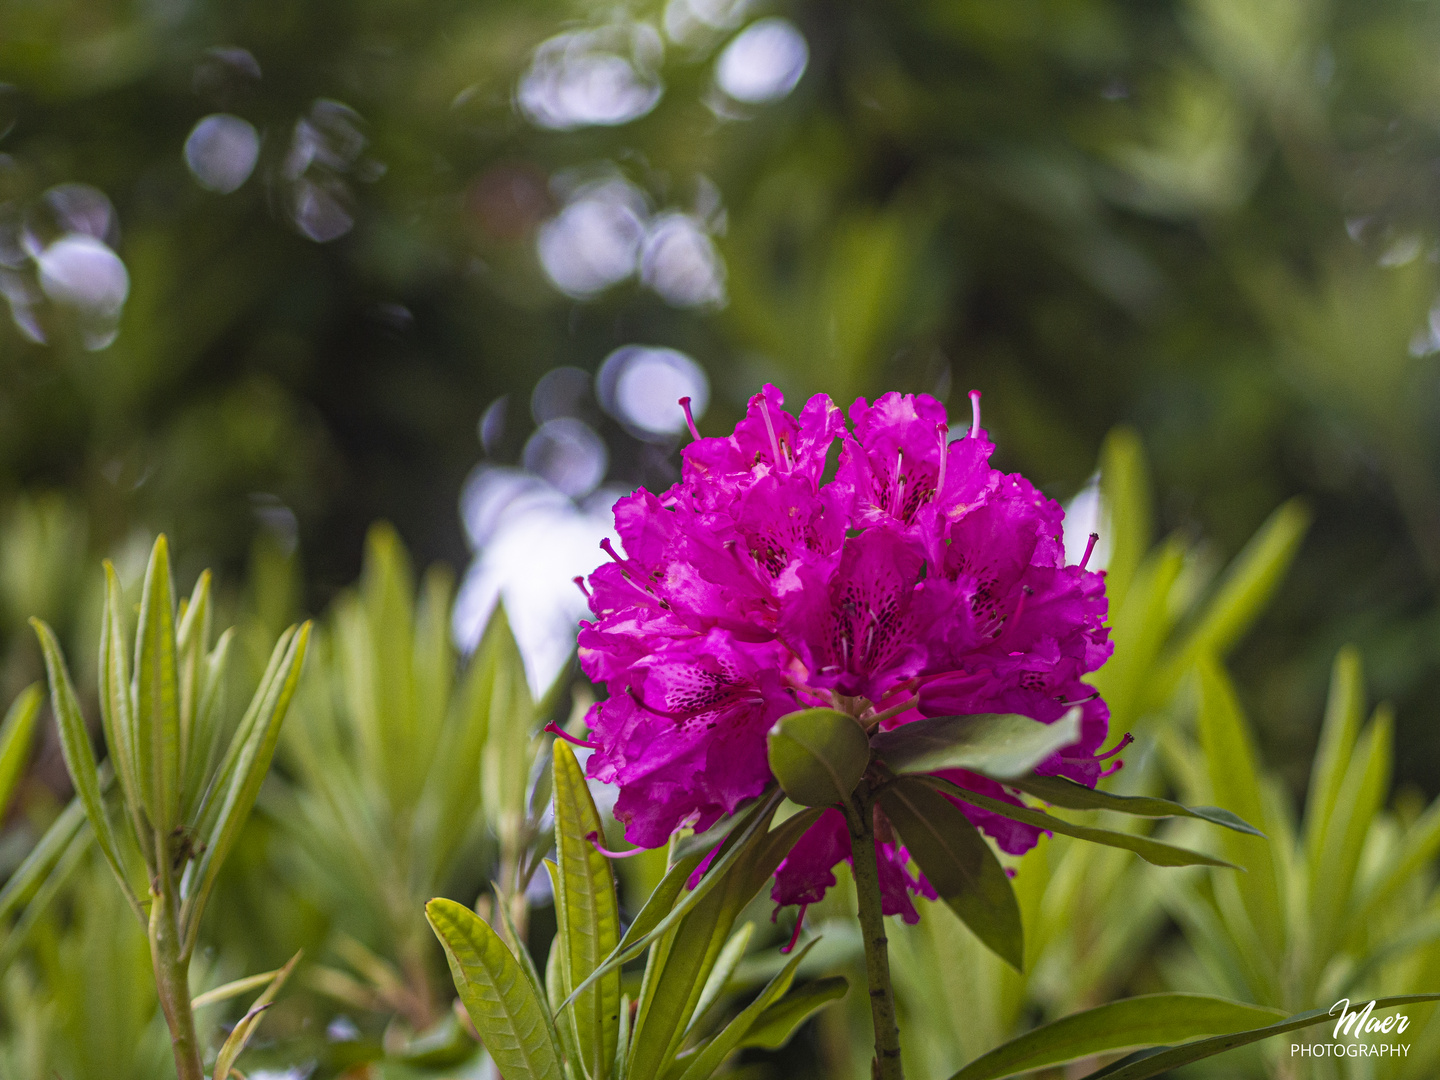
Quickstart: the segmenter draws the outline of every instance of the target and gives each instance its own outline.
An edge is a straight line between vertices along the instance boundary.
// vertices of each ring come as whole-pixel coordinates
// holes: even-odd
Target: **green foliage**
[[[543,746],[519,655],[502,612],[495,615],[477,651],[462,668],[450,635],[452,587],[448,574],[434,569],[417,588],[407,555],[393,530],[379,525],[370,534],[364,571],[356,589],[338,598],[316,641],[280,751],[287,778],[271,788],[265,805],[280,827],[292,887],[318,904],[333,928],[330,944],[346,965],[312,968],[311,983],[352,1009],[400,1017],[409,1034],[394,1036],[402,1042],[444,1022],[450,1011],[439,980],[439,955],[426,929],[423,905],[436,894],[475,896],[485,884],[488,867],[513,894],[511,915],[524,926],[524,887],[539,863],[531,851],[540,824],[528,801],[527,779]]]
[[[812,708],[788,714],[778,721],[768,735],[767,750],[770,769],[787,796],[801,806],[823,806],[846,802],[861,780],[869,763],[870,751],[865,732],[852,716],[832,709]]]

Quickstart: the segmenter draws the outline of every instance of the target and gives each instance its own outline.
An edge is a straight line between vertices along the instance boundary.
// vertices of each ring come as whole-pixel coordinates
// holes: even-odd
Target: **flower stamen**
[[[779,950],[782,955],[788,955],[793,951],[799,940],[808,906],[808,902],[800,905],[792,936],[788,943]]]
[[[691,399],[688,395],[677,400],[683,410],[688,428],[693,438],[699,440],[701,437],[694,419],[691,408]]]
[[[1084,570],[1095,548],[1100,535],[1096,532],[1090,532],[1088,539],[1087,546],[1078,567],[1083,571]]]
[[[597,750],[601,749],[598,745],[581,739],[567,732],[554,722],[550,722],[542,729],[576,746],[591,750]]]
[[[601,836],[596,830],[586,834],[586,840],[590,842],[596,851],[609,858],[618,859],[633,857],[644,853],[650,849],[639,847],[622,852],[610,850],[605,847],[599,842]]]
[[[969,438],[978,438],[981,430],[981,413],[980,406],[981,392],[977,390],[971,390],[968,395],[972,405],[972,425],[969,434]]]

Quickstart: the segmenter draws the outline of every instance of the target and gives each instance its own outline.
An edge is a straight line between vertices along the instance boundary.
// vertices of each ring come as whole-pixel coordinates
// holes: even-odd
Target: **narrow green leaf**
[[[217,778],[222,788],[216,800],[212,823],[203,835],[205,846],[197,861],[192,864],[181,889],[184,897],[181,915],[185,945],[192,945],[211,889],[254,804],[274,754],[281,726],[298,683],[311,630],[311,622],[285,632],[276,646],[266,675],[241,721]]]
[[[179,623],[176,633],[176,661],[178,673],[178,700],[179,766],[177,782],[180,795],[179,819],[183,820],[186,809],[194,804],[202,792],[193,789],[203,783],[203,773],[197,778],[191,759],[204,752],[196,745],[199,738],[198,719],[206,686],[206,667],[207,651],[212,628],[211,573],[207,570],[201,573]]]
[[[271,974],[267,987],[232,1030],[218,1052],[212,1080],[228,1080],[234,1064],[263,1018],[263,1014],[271,1005],[301,957],[298,951],[284,966]]]
[[[1197,725],[1213,800],[1263,828],[1268,819],[1263,801],[1259,762],[1248,727],[1227,674],[1214,658],[1203,657],[1198,666],[1200,695]],[[1233,833],[1220,834],[1230,859],[1251,871],[1236,884],[1259,939],[1259,948],[1271,970],[1276,970],[1287,937],[1279,871],[1269,842]]]
[[[52,869],[77,837],[83,834],[93,838],[93,833],[87,827],[88,816],[85,804],[78,794],[57,817],[0,890],[0,923],[7,921],[30,899],[47,879]]]
[[[559,869],[556,914],[563,928],[567,985],[572,987],[584,980],[615,950],[619,940],[619,911],[614,878],[608,861],[589,838],[602,835],[602,823],[573,750],[562,740],[555,741],[553,764],[556,851]],[[590,1077],[602,1077],[615,1056],[621,975],[616,967],[575,997],[572,1009],[580,1051]]]
[[[425,905],[428,921],[445,950],[455,986],[471,1020],[504,1080],[565,1080],[558,1050],[549,1033],[542,1003],[518,962],[491,928],[471,910],[451,900],[437,897]]]
[[[138,844],[146,850],[151,846],[143,842],[146,830],[143,798],[136,766],[137,756],[133,690],[127,656],[123,599],[118,577],[112,564],[107,559],[104,564],[105,590],[98,663],[99,695],[103,728],[110,759],[120,785],[124,803]]]
[[[1187,993],[1158,993],[1119,1000],[1063,1017],[1025,1033],[972,1061],[952,1076],[950,1080],[991,1080],[1063,1064],[1093,1055],[1174,1042],[1207,1035],[1226,1033],[1284,1018],[1283,1012],[1217,997]]]
[[[1182,678],[1203,655],[1224,656],[1264,608],[1292,562],[1311,521],[1311,513],[1303,501],[1296,497],[1276,509],[1232,562],[1191,630],[1168,654],[1155,680],[1151,704],[1158,705],[1167,701]]]
[[[648,967],[632,1041],[634,1047],[626,1080],[649,1080],[666,1075],[681,1046],[704,989],[731,934],[734,922],[799,838],[826,810],[814,807],[796,814],[746,847],[744,857],[724,865],[719,860],[704,876],[717,882],[654,949],[659,962]]]
[[[182,785],[185,797],[182,803],[182,820],[192,823],[200,819],[199,811],[207,791],[208,778],[212,776],[219,755],[227,660],[236,635],[232,627],[222,633],[215,646],[205,658],[201,673],[201,684]]]
[[[147,814],[158,835],[167,837],[179,819],[180,732],[174,603],[167,538],[162,534],[155,540],[142,591],[134,667],[137,776]]]
[[[1310,866],[1312,930],[1316,962],[1322,966],[1341,940],[1344,916],[1352,901],[1363,850],[1372,824],[1388,792],[1392,768],[1392,719],[1383,707],[1361,736],[1349,761],[1328,826],[1320,838],[1321,848],[1317,862]]]
[[[1307,860],[1312,868],[1319,865],[1324,833],[1334,812],[1347,767],[1364,719],[1364,680],[1359,652],[1352,646],[1346,646],[1337,653],[1332,669],[1326,711],[1312,768],[1305,806],[1305,839]]]
[[[879,801],[915,861],[938,894],[987,947],[1019,971],[1024,965],[1024,936],[1020,908],[1006,872],[987,843],[961,809],[916,777],[901,777],[881,791]]]
[[[36,683],[25,687],[14,700],[0,725],[0,815],[8,806],[29,759],[43,695],[40,685]]]
[[[547,982],[542,979],[531,955],[513,921],[510,914],[512,897],[501,890],[498,885],[492,883],[495,908],[505,933],[515,945],[515,950],[511,955],[516,956],[534,992],[536,1000],[541,1003],[541,1011],[551,1043],[564,1049],[565,1055],[573,1062],[580,1062],[579,1048],[573,1040],[573,1024],[567,1025],[566,1040],[562,1041],[561,1031],[557,1030],[552,1013],[548,1007]],[[547,859],[544,864],[550,875],[554,891],[558,896],[559,868]],[[581,1076],[587,1075],[581,1062]],[[560,961],[563,968],[564,956]]]
[[[640,953],[651,942],[681,921],[726,876],[730,867],[764,840],[765,832],[784,796],[777,788],[747,813],[745,822],[727,837],[718,856],[693,889],[684,891],[688,878],[705,857],[697,855],[682,861],[672,868],[610,956],[573,990],[565,1005],[597,979]],[[690,859],[694,860],[690,873],[680,874],[680,870]],[[663,899],[672,895],[680,899],[666,906]]]
[[[522,660],[502,605],[497,607],[478,649],[492,669],[488,736],[482,756],[482,792],[487,816],[502,829],[524,817],[526,788],[530,765],[530,749],[535,727],[535,707],[531,698]]]
[[[871,749],[895,773],[927,773],[950,769],[967,769],[1006,779],[1023,775],[1057,751],[1078,741],[1081,710],[1077,706],[1050,725],[1017,714],[980,714],[920,719],[871,737]]]
[[[6,917],[23,903],[19,916],[0,944],[0,975],[7,971],[27,942],[34,928],[44,916],[55,899],[67,886],[71,877],[87,859],[94,834],[82,812],[74,816],[74,823],[58,829],[54,826],[6,884],[5,897],[0,903]],[[53,847],[44,858],[32,861],[37,852],[53,837],[64,846]],[[77,799],[67,810],[80,808]],[[62,815],[54,825],[59,826],[66,815]],[[16,884],[15,892],[11,892],[11,884]]]
[[[746,922],[737,930],[733,932],[718,956],[716,963],[706,980],[687,1028],[692,1029],[724,992],[736,968],[745,954],[755,928],[754,922]]]
[[[1088,1074],[1083,1080],[1148,1080],[1181,1066],[1277,1035],[1334,1020],[1337,1016],[1327,1010],[1318,1009],[1297,1014],[1279,1023],[1232,1033],[1143,1053]],[[1415,1003],[1440,1001],[1440,994],[1423,994],[1377,999],[1374,1008],[1383,1009]]]
[[[30,621],[39,638],[51,688],[51,699],[64,759],[78,798],[93,829],[98,843],[132,909],[143,925],[148,921],[129,882],[113,829],[104,805],[102,788],[87,728],[59,645],[50,626],[33,617]]]
[[[718,1034],[702,1045],[692,1061],[681,1076],[679,1080],[708,1080],[738,1047],[746,1035],[764,1012],[788,992],[796,969],[816,941],[812,940],[796,952],[778,975],[765,987],[757,998],[744,1009]]]
[[[1105,439],[1100,456],[1100,492],[1102,508],[1101,529],[1109,528],[1110,555],[1106,569],[1106,592],[1114,611],[1123,604],[1136,571],[1150,546],[1153,527],[1149,475],[1140,438],[1132,428],[1122,426],[1112,429]]]
[[[870,750],[864,730],[852,716],[833,709],[811,708],[790,713],[780,718],[768,733],[767,750],[770,769],[782,788],[793,801],[803,806],[824,806],[844,803],[859,784],[869,763]]]
[[[1202,820],[1246,834],[1264,837],[1261,832],[1230,811],[1210,806],[1189,807],[1163,798],[1120,795],[1086,787],[1060,776],[1027,776],[1005,780],[1006,784],[1058,806],[1081,810],[1102,809],[1138,816],[1156,818],[1181,816]]]
[[[921,776],[912,778],[943,793],[1009,818],[1047,830],[1104,845],[1129,850],[1155,865],[1172,867],[1198,865],[1209,865],[1236,869],[1235,865],[1208,855],[1145,837],[1078,825],[1027,807],[1021,807],[974,792],[937,777]]]
[[[279,969],[269,971],[238,979],[214,988],[194,997],[191,1002],[192,1009],[197,1009],[222,1002],[265,986],[279,973]]]
[[[828,1003],[844,997],[848,991],[848,980],[842,975],[815,980],[771,1005],[758,1016],[738,1045],[736,1049],[751,1048],[774,1050],[781,1049],[808,1018]]]

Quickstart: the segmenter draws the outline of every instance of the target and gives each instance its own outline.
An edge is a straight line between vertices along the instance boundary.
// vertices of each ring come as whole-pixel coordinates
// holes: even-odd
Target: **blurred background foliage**
[[[0,0],[0,700],[8,704],[42,669],[24,619],[39,614],[59,630],[91,701],[103,554],[135,591],[153,534],[171,533],[182,587],[214,565],[221,625],[238,624],[235,701],[257,680],[270,642],[297,615],[330,611],[261,809],[233,858],[211,922],[213,982],[276,965],[303,944],[322,968],[290,1023],[313,1038],[347,1000],[356,1043],[404,1054],[421,1027],[441,1023],[446,978],[413,900],[447,889],[467,903],[491,876],[513,875],[544,818],[523,778],[541,751],[529,724],[491,747],[486,650],[461,664],[502,598],[530,681],[505,708],[562,721],[581,687],[549,700],[582,599],[568,579],[594,565],[615,494],[672,480],[683,426],[672,402],[688,392],[705,433],[727,430],[761,382],[844,400],[894,389],[935,393],[963,423],[966,389],[979,387],[1002,467],[1022,471],[1100,530],[1128,645],[1101,677],[1120,723],[1157,748],[1125,783],[1203,794],[1211,781],[1178,766],[1197,738],[1193,665],[1226,653],[1275,822],[1301,816],[1336,651],[1355,643],[1372,699],[1393,702],[1395,803],[1389,810],[1390,720],[1365,729],[1380,799],[1358,830],[1360,891],[1440,789],[1440,590],[1440,222],[1440,9],[1414,0],[937,0],[395,3]],[[123,1066],[150,1076],[154,1008],[137,1000],[85,1045],[94,1062],[46,1057],[91,984],[59,975],[82,953],[120,985],[145,961],[120,908],[74,902],[101,873],[87,863],[0,992],[10,1027],[0,1064],[21,1076]],[[1297,1009],[1314,990],[1224,968],[1136,967],[1135,940],[1081,949],[1085,935],[1055,938],[1029,982],[996,992],[972,1045],[936,1048],[935,1071],[1008,1035],[1019,1022],[1153,985],[1197,986]],[[1070,926],[1101,881],[1137,897],[1153,933],[1224,955],[1214,889],[1141,887],[1151,871],[1056,840],[1042,850],[1062,888],[1035,925]],[[48,718],[32,771],[19,785],[0,865],[13,868],[68,797]],[[1282,934],[1267,962],[1330,987],[1379,946],[1336,925],[1325,956]],[[1279,566],[1252,605],[1216,627],[1217,570]],[[401,673],[415,693],[380,708],[358,687],[376,672]],[[912,956],[981,955],[948,924]],[[1385,918],[1418,920],[1434,906],[1422,881]],[[848,1062],[844,1033],[823,1019],[819,1060]],[[384,749],[420,730],[424,752],[398,759]],[[492,783],[462,791],[475,753]],[[654,876],[628,863],[629,902]],[[1434,949],[1404,960],[1422,982]],[[1309,889],[1297,854],[1290,894]]]

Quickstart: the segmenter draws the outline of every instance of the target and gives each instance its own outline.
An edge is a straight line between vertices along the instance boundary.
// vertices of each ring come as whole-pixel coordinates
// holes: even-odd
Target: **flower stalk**
[[[148,934],[158,997],[170,1032],[178,1080],[204,1080],[204,1073],[194,1021],[188,978],[189,957],[185,952],[175,914],[177,907],[172,896],[173,885],[168,874],[162,874],[151,892],[151,909]]]
[[[886,934],[878,869],[873,795],[863,782],[845,808],[850,832],[859,921],[861,927],[874,1032],[874,1054],[872,1072],[873,1080],[903,1080],[900,1042],[888,956],[888,939]]]

